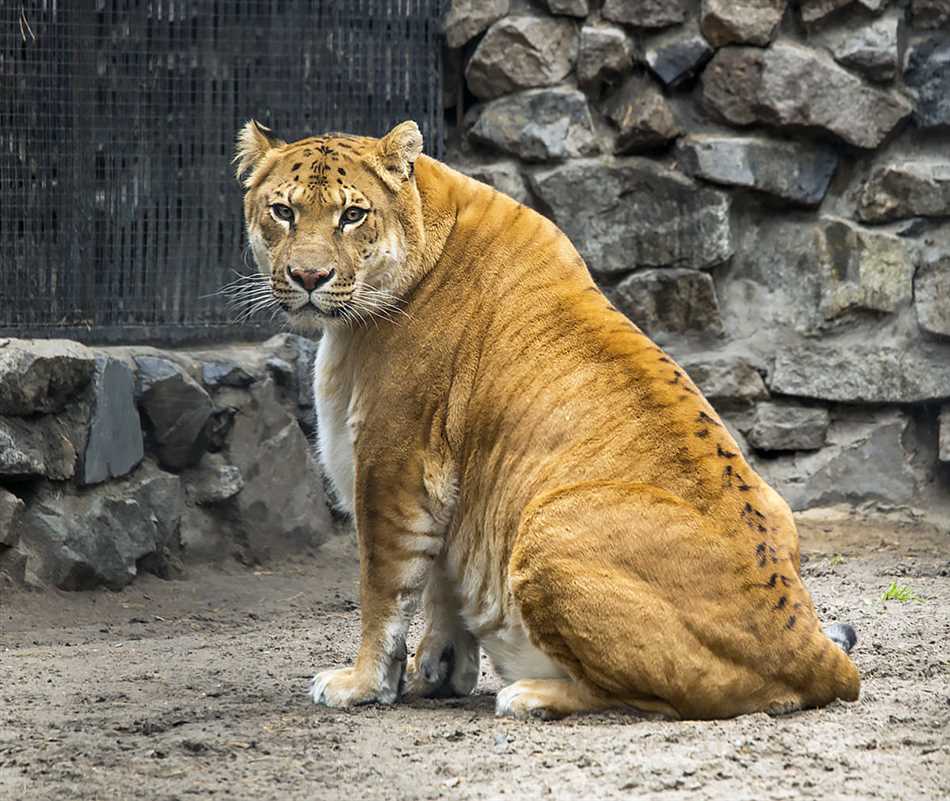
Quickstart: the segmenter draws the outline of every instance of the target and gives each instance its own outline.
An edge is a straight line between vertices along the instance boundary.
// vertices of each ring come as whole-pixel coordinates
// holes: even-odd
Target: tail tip
[[[824,629],[826,636],[834,642],[847,653],[851,652],[857,641],[857,635],[854,628],[850,624],[840,623],[836,623],[828,626]]]

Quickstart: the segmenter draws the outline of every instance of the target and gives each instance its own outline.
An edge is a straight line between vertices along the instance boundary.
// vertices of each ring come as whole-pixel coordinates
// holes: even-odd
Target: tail
[[[818,680],[812,687],[813,694],[810,702],[806,706],[822,706],[836,699],[852,702],[858,699],[860,691],[860,676],[848,653],[857,642],[857,636],[852,625],[837,623],[823,627],[824,637],[817,636],[816,643],[823,640],[823,645],[817,645],[826,651],[826,656],[822,663],[822,675],[814,677]]]
[[[825,635],[841,648],[846,653],[850,653],[857,641],[857,636],[853,627],[848,624],[837,623],[828,625],[824,629]]]

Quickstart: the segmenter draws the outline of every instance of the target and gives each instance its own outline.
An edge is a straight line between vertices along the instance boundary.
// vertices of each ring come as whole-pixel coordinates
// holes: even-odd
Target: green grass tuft
[[[908,587],[892,582],[881,595],[881,600],[885,602],[895,600],[901,603],[906,603],[911,602],[922,603],[924,599],[916,594]]]

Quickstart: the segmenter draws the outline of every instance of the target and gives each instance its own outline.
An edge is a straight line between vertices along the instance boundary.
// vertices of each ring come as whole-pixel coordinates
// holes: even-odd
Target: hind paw
[[[480,653],[478,643],[468,634],[453,641],[439,642],[428,638],[422,643],[407,670],[403,693],[407,695],[432,698],[445,698],[469,695],[475,688],[478,678]]]
[[[511,717],[522,720],[534,719],[541,720],[554,720],[562,718],[574,711],[579,711],[559,698],[560,680],[521,680],[513,683],[502,689],[496,697],[496,717]]]

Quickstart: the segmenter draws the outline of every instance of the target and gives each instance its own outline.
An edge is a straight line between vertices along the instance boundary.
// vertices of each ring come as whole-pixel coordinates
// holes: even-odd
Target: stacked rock
[[[950,3],[945,0],[706,0],[503,1],[480,3],[451,1],[446,23],[448,44],[464,90],[447,99],[462,123],[450,140],[449,161],[465,172],[549,216],[568,234],[613,302],[678,358],[721,409],[749,455],[798,509],[836,502],[921,505],[950,490],[950,167]]]
[[[309,379],[315,344],[299,337],[282,335],[261,344],[192,352],[139,347],[91,349],[66,340],[0,340],[0,577],[37,586],[86,589],[101,585],[118,590],[143,571],[169,576],[190,560],[238,559],[253,564],[279,552],[297,552],[319,545],[334,529],[310,440],[314,425]]]

